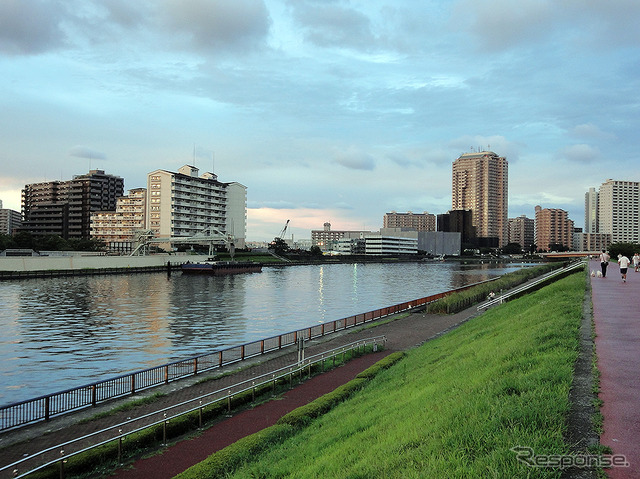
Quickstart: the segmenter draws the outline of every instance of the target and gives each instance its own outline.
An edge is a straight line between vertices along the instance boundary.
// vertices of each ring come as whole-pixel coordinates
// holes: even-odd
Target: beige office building
[[[528,251],[534,243],[535,239],[535,220],[531,218],[527,218],[525,214],[518,217],[509,219],[509,243],[515,243],[520,245],[523,250]]]
[[[147,191],[144,187],[130,190],[128,195],[116,199],[116,211],[107,211],[95,212],[91,214],[91,238],[103,240],[111,252],[130,253],[137,247],[136,237],[137,232],[146,229],[146,205]]]
[[[418,231],[436,231],[436,218],[434,214],[430,214],[427,212],[415,214],[411,212],[399,213],[393,211],[393,212],[385,214],[383,218],[383,228],[412,228]]]
[[[508,241],[508,163],[506,159],[490,151],[482,151],[463,154],[453,162],[452,173],[452,210],[471,210],[473,224],[478,238],[497,238],[500,247],[506,245]]]
[[[538,251],[550,251],[555,249],[555,245],[561,245],[568,249],[573,249],[573,239],[574,225],[573,221],[568,218],[568,214],[565,210],[552,208],[546,208],[544,209],[540,206],[535,206],[535,239]]]

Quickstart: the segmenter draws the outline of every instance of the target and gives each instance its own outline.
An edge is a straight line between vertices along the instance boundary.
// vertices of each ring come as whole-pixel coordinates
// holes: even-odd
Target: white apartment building
[[[116,211],[100,211],[91,213],[91,238],[103,240],[111,252],[130,253],[136,248],[136,232],[146,229],[146,214],[147,192],[145,188],[130,189],[128,195],[116,199]]]
[[[233,235],[236,248],[244,248],[246,237],[246,186],[236,182],[225,183],[219,182],[216,175],[210,172],[206,172],[200,175],[197,167],[185,165],[176,172],[164,170],[156,170],[148,174],[147,182],[148,196],[147,212],[148,228],[159,238],[193,236],[212,226],[224,234]]]
[[[0,202],[0,234],[11,235],[13,234],[14,230],[20,227],[22,223],[21,213],[10,209],[3,209],[1,201]]]
[[[598,232],[611,235],[611,243],[640,243],[640,183],[633,181],[620,181],[608,179],[600,186],[598,196]]]

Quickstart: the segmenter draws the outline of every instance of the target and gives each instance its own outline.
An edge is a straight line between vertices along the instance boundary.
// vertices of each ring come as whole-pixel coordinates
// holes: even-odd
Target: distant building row
[[[57,235],[67,239],[102,239],[113,251],[130,252],[134,246],[136,235],[148,230],[157,238],[193,236],[211,225],[224,234],[233,236],[236,247],[243,248],[246,240],[246,187],[236,182],[225,183],[219,182],[215,174],[208,172],[198,175],[199,169],[186,164],[176,172],[156,170],[147,175],[147,188],[130,189],[128,196],[124,196],[124,180],[100,170],[91,170],[88,174],[76,176],[71,180],[46,182],[26,185],[22,192],[22,224],[20,229],[36,235]]]
[[[331,224],[326,222],[322,230],[312,230],[311,235],[312,246],[318,246],[323,252],[334,252],[340,254],[359,254],[374,255],[397,254],[417,254],[419,251],[438,256],[443,255],[459,255],[461,248],[461,233],[447,233],[430,230],[418,230],[412,227],[382,227],[379,232],[367,231],[331,230]]]

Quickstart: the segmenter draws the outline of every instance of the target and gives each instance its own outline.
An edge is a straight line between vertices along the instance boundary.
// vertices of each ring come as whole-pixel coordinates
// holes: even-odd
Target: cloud
[[[88,159],[98,159],[105,160],[107,159],[106,154],[103,153],[85,146],[80,145],[76,145],[69,150],[69,156]]]
[[[451,24],[459,30],[466,31],[477,39],[479,46],[490,51],[502,51],[522,46],[532,48],[543,43],[556,42],[560,49],[565,45],[569,44],[573,47],[583,48],[587,45],[599,49],[622,45],[636,46],[640,40],[640,32],[637,26],[640,15],[640,3],[635,0],[617,0],[609,2],[603,2],[599,0],[568,0],[561,2],[550,0],[522,0],[515,2],[508,0],[490,0],[479,2],[472,0],[462,0],[455,6]]]
[[[334,162],[348,169],[361,170],[366,170],[371,171],[375,169],[375,161],[372,156],[363,152],[359,151],[352,147],[348,150],[337,153],[334,158]]]
[[[65,43],[65,35],[60,26],[61,16],[65,9],[63,2],[36,0],[29,1],[17,0],[2,0],[0,4],[0,53],[12,55],[34,55],[58,48]]]
[[[213,54],[229,50],[236,52],[242,50],[249,50],[261,47],[265,44],[271,21],[267,8],[262,0],[165,0],[159,12],[163,24],[167,26],[172,34],[182,37],[186,44],[194,47],[198,50]]]
[[[515,2],[508,0],[492,0],[480,2],[473,0],[461,0],[454,10],[453,25],[467,31],[477,38],[481,46],[490,51],[507,49],[524,43],[544,39],[552,31],[554,10],[557,12],[557,3],[550,0],[522,0]]]
[[[334,4],[311,5],[305,2],[293,2],[294,18],[305,32],[306,40],[318,46],[325,47],[351,48],[368,51],[377,42],[371,30],[371,23],[368,17],[362,12]]]
[[[578,144],[570,146],[564,148],[559,151],[558,156],[569,161],[579,163],[593,163],[601,158],[601,153],[599,149],[586,144]]]
[[[614,135],[604,132],[595,125],[590,123],[574,126],[569,132],[575,137],[593,140],[594,139],[610,139],[614,137]]]

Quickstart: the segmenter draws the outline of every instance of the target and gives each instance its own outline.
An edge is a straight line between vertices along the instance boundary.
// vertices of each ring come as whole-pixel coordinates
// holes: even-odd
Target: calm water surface
[[[464,265],[444,263],[322,265],[318,266],[266,267],[261,273],[219,277],[170,275],[159,273],[39,279],[0,283],[0,405],[6,404],[89,383],[129,371],[141,369],[229,346],[263,338],[422,297],[491,278],[519,268],[524,265]]]

